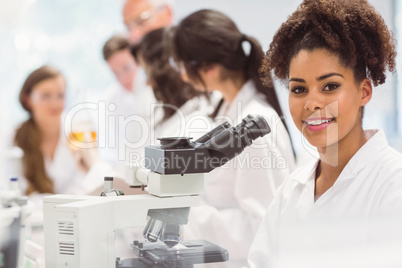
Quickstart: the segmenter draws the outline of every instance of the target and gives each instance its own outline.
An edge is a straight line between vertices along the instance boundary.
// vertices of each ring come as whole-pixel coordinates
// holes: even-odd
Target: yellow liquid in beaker
[[[96,136],[97,136],[95,131],[88,131],[84,132],[74,132],[70,133],[68,138],[70,142],[74,143],[75,142],[92,142],[96,141]]]

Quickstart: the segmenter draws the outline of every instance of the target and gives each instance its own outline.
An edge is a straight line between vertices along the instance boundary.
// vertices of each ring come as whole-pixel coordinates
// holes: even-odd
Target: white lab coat
[[[59,141],[53,159],[49,159],[45,157],[45,168],[48,175],[54,182],[55,192],[62,194],[69,194],[86,195],[91,193],[95,190],[103,185],[105,176],[116,176],[117,172],[107,163],[99,159],[90,169],[87,173],[86,173],[79,169],[77,162],[68,146],[66,137],[62,136]]]
[[[185,227],[185,239],[205,239],[229,250],[230,263],[220,263],[218,267],[241,267],[246,261],[249,248],[267,207],[273,198],[275,191],[289,175],[293,169],[295,164],[290,138],[285,128],[274,109],[264,101],[264,96],[257,91],[252,81],[248,81],[240,90],[230,106],[224,103],[218,114],[217,123],[219,124],[226,120],[234,126],[241,122],[241,119],[250,114],[263,116],[267,119],[272,133],[256,140],[252,146],[248,147],[238,156],[221,167],[216,169],[205,175],[205,192],[202,196],[202,202],[200,206],[191,208],[189,222]]]
[[[106,176],[114,176],[118,173],[109,164],[99,159],[90,169],[87,173],[80,169],[76,160],[68,144],[68,140],[63,129],[60,132],[60,137],[52,160],[44,156],[45,171],[54,184],[54,189],[56,194],[72,194],[83,195],[92,193],[95,190],[103,185],[105,175]],[[28,183],[23,176],[20,180],[21,190],[24,193],[28,185]],[[8,145],[11,149],[14,143],[15,132],[12,132],[7,140]]]
[[[98,120],[98,148],[102,158],[112,164],[115,169],[120,173],[120,177],[124,177],[126,163],[137,160],[142,158],[144,154],[144,146],[150,144],[150,138],[151,120],[151,116],[155,115],[151,110],[157,102],[151,88],[145,85],[145,79],[143,73],[139,72],[135,80],[132,91],[128,91],[124,89],[119,85],[109,89],[105,96],[98,101],[100,107],[106,107],[105,113],[101,114]]]
[[[159,144],[158,138],[165,137],[190,137],[194,140],[201,136],[213,128],[214,124],[208,115],[213,112],[213,106],[217,104],[220,94],[215,93],[210,96],[210,101],[205,96],[201,95],[193,98],[189,100],[176,110],[178,111],[165,121],[155,125],[153,137],[153,144]]]
[[[373,231],[367,223],[372,224],[373,220],[386,219],[387,217],[402,216],[402,155],[389,146],[382,130],[367,130],[366,135],[369,139],[350,160],[344,168],[333,186],[324,193],[318,200],[314,202],[315,176],[318,159],[297,169],[281,187],[274,201],[270,207],[259,229],[249,254],[249,267],[371,267],[401,267],[399,266],[387,266],[385,262],[378,266],[372,266],[365,264],[360,266],[362,260],[370,260],[367,243],[383,237],[379,236],[374,239],[373,234],[392,228],[387,221],[385,226],[376,225]],[[370,250],[377,249],[373,252],[378,256],[378,247],[383,246],[385,254],[392,251],[388,248],[390,240],[383,244],[370,244]],[[391,237],[401,238],[400,224],[396,232],[391,233]],[[355,259],[357,262],[350,266],[353,262],[353,258],[364,252],[364,258]],[[401,239],[398,243],[399,253],[401,244]],[[372,231],[365,233],[367,229]]]

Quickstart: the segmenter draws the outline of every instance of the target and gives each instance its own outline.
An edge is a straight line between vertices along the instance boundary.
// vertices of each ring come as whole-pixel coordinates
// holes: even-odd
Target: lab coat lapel
[[[372,162],[372,159],[375,158],[379,151],[389,146],[386,140],[385,135],[382,130],[369,130],[364,132],[369,139],[355,154],[349,161],[342,171],[338,178],[335,182],[333,186],[326,191],[315,203],[315,206],[318,211],[321,206],[325,205],[326,209],[331,206],[327,204],[337,195],[338,192],[343,191],[349,186],[358,175],[361,170],[366,167],[367,163]]]

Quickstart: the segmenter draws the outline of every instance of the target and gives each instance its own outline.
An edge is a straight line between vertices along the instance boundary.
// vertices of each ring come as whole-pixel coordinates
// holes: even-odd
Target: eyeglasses
[[[167,5],[161,5],[156,7],[149,10],[143,11],[140,15],[125,23],[126,26],[129,31],[131,31],[135,29],[142,29],[146,27],[154,21],[152,20],[156,17],[154,15],[163,10],[166,6]]]
[[[38,102],[49,103],[53,100],[60,101],[64,101],[65,99],[65,94],[63,93],[51,94],[53,93],[46,93],[33,92],[30,97],[33,102]]]

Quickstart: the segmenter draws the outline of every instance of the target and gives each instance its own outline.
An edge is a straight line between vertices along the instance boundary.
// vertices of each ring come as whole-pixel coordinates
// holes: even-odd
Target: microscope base
[[[216,245],[204,240],[196,240],[194,241],[186,241],[181,244],[187,248],[176,250],[166,247],[162,247],[159,245],[153,247],[149,244],[142,248],[134,246],[134,250],[139,257],[131,259],[119,260],[116,261],[116,268],[191,268],[195,264],[208,263],[223,262],[228,260],[228,251]]]

